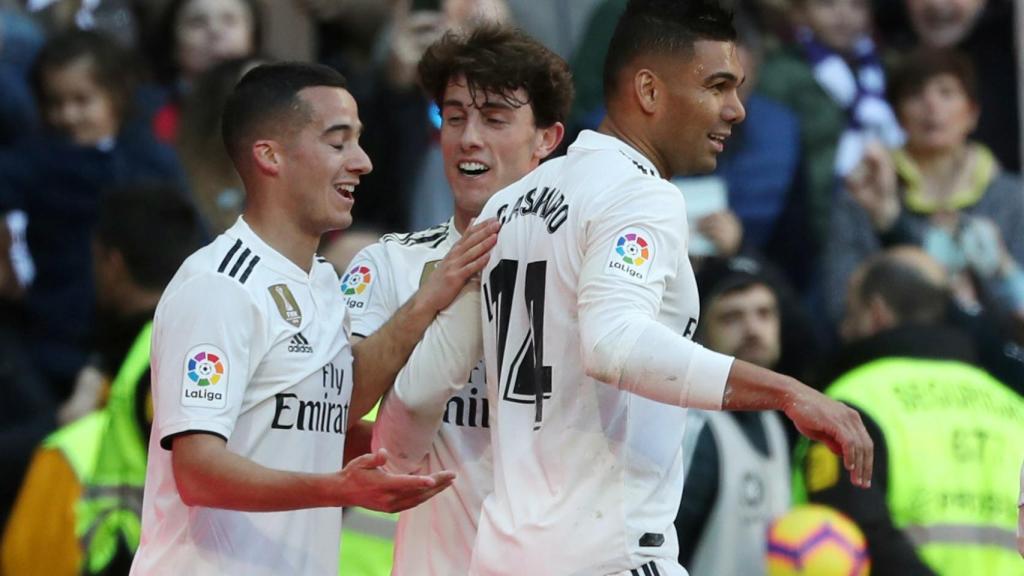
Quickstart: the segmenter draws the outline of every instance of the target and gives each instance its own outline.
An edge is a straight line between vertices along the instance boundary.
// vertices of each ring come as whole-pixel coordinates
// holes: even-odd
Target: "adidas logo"
[[[312,354],[314,350],[307,339],[300,332],[294,335],[289,342],[288,351],[289,352],[308,354]]]

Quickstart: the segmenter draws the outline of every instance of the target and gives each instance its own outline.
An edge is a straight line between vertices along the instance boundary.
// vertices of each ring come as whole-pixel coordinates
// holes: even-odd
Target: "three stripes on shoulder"
[[[237,240],[229,250],[218,267],[217,272],[224,274],[239,281],[241,284],[245,284],[256,264],[260,261],[260,257],[252,253],[248,247],[244,247],[241,240]],[[240,253],[238,249],[243,249]]]

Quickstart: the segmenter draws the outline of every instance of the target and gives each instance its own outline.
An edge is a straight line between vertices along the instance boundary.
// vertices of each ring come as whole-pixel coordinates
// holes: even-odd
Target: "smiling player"
[[[447,35],[428,49],[419,66],[420,82],[442,111],[440,138],[446,177],[454,197],[455,213],[449,221],[417,233],[388,235],[353,258],[345,284],[355,335],[370,335],[431,275],[434,266],[456,242],[491,195],[527,174],[560,143],[573,92],[567,63],[519,30],[489,24],[467,33]],[[400,516],[395,540],[394,569],[395,574],[467,574],[481,504],[493,486],[490,443],[490,415],[481,361],[478,290],[465,294],[432,325],[404,368],[379,413],[374,433],[374,446],[387,448],[393,457],[388,467],[405,472],[456,471],[457,477],[452,490]],[[358,275],[362,289],[354,289]]]
[[[711,0],[631,0],[609,45],[604,84],[608,115],[597,132],[583,131],[564,157],[547,163],[491,198],[479,217],[497,217],[503,226],[482,278],[484,349],[494,446],[495,490],[484,503],[470,574],[673,576],[687,573],[677,562],[677,540],[673,524],[682,488],[683,406],[710,409],[775,409],[786,412],[801,430],[841,448],[856,483],[867,483],[871,470],[871,444],[856,412],[785,376],[706,349],[691,341],[699,315],[698,295],[687,253],[687,226],[683,197],[667,177],[712,171],[733,127],[746,114],[736,92],[745,77],[738,61],[731,16]]]

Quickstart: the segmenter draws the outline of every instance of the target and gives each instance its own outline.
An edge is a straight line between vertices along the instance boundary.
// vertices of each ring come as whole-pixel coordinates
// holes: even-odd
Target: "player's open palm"
[[[340,499],[344,506],[354,505],[373,510],[392,513],[414,507],[449,487],[455,478],[455,473],[444,471],[428,475],[416,475],[394,474],[382,469],[388,458],[387,452],[382,449],[372,453],[363,455],[350,461],[338,474]]]
[[[826,444],[837,454],[842,454],[845,468],[849,471],[853,485],[869,488],[873,466],[873,441],[864,426],[859,414],[855,410],[808,387],[801,387],[785,410],[786,415],[792,420],[800,432],[812,440]]]
[[[494,218],[470,225],[465,231],[462,237],[451,249],[445,257],[430,274],[429,280],[419,289],[419,296],[432,308],[438,312],[446,308],[453,302],[467,282],[474,278],[487,263],[491,250],[496,243],[499,224]]]

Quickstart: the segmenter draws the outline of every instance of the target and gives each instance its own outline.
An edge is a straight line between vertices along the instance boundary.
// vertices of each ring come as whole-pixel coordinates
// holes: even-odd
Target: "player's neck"
[[[466,229],[468,228],[472,219],[476,217],[476,215],[460,210],[456,207],[453,218],[453,222],[455,229],[460,236],[464,234]]]
[[[653,164],[663,178],[668,178],[672,176],[669,172],[667,163],[663,161],[653,145],[642,135],[631,129],[628,125],[617,122],[607,114],[597,130],[600,133],[620,139],[638,151]]]
[[[258,202],[254,202],[248,205],[243,215],[245,221],[256,235],[264,242],[308,274],[311,268],[313,257],[319,244],[319,235],[313,235],[306,232],[296,222],[282,216],[280,212]]]

